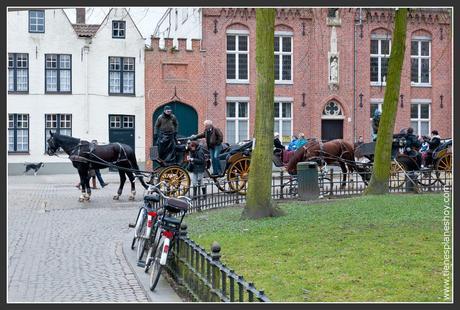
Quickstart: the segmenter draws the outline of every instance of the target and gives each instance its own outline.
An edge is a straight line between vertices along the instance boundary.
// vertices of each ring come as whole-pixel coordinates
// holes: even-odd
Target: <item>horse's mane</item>
[[[67,143],[77,143],[77,144],[81,141],[83,142],[84,140],[80,140],[79,138],[71,137],[72,136],[63,135],[56,133],[54,133],[53,136],[56,140],[57,139],[62,142]]]

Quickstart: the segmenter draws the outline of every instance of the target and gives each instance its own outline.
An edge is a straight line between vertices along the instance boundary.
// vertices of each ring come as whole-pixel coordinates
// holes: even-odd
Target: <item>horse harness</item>
[[[81,155],[87,155],[92,156],[100,160],[100,164],[109,163],[98,156],[94,152],[96,148],[96,144],[91,142],[85,143],[81,143],[81,139],[79,142],[71,151],[69,158],[72,161],[82,162],[86,163],[89,162],[90,168],[92,162],[87,158]],[[130,160],[129,161],[125,148],[119,143],[117,142],[115,143],[119,145],[120,149],[117,160],[111,163],[112,165],[116,165],[121,162],[125,161],[129,162],[131,168],[134,168]],[[81,148],[83,146],[88,146],[88,151],[82,151]],[[121,156],[123,151],[124,157]],[[78,152],[75,154],[73,153]]]
[[[343,141],[339,141],[340,145],[340,150],[341,152],[339,156],[336,156],[324,151],[324,147],[323,149],[324,144],[322,141],[318,141],[318,143],[320,147],[317,158],[322,162],[326,162],[324,158],[326,154],[326,158],[338,159],[342,159],[342,157],[345,153],[349,153],[349,152],[344,145]],[[307,152],[306,154],[308,144],[302,146],[305,152],[304,155],[304,161],[306,158]]]

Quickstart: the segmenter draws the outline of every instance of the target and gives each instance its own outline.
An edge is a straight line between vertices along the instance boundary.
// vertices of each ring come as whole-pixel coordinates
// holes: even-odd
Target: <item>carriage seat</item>
[[[166,202],[165,203],[165,207],[168,211],[173,213],[184,212],[188,210],[189,205],[186,201],[176,198],[168,198]]]

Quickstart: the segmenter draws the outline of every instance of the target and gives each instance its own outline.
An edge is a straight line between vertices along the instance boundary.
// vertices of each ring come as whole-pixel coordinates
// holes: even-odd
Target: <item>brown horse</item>
[[[327,164],[338,163],[341,168],[343,174],[342,183],[343,188],[346,184],[346,174],[349,170],[351,172],[355,170],[359,172],[366,183],[367,174],[354,164],[354,149],[352,144],[341,139],[336,139],[324,143],[314,140],[303,146],[297,150],[289,161],[287,167],[287,171],[291,174],[297,174],[297,163],[304,161],[318,161],[322,165],[324,161]]]

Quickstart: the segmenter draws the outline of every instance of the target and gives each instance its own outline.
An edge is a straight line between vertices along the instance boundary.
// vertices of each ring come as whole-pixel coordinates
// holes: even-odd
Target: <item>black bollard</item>
[[[297,164],[298,189],[299,200],[311,200],[318,199],[320,192],[318,181],[318,171],[316,162],[301,162]]]

